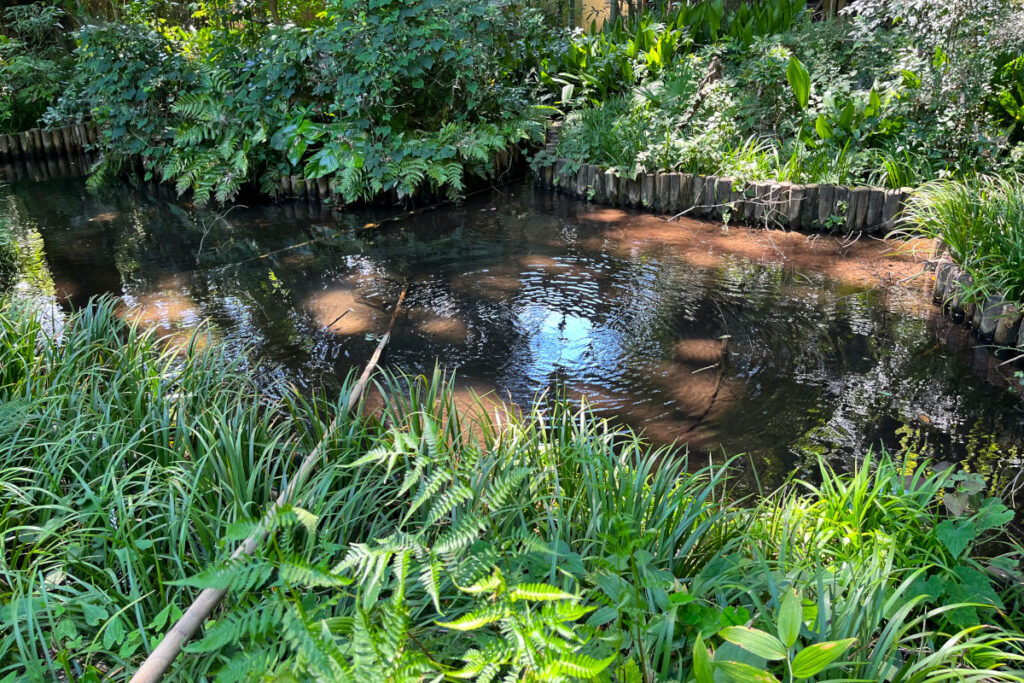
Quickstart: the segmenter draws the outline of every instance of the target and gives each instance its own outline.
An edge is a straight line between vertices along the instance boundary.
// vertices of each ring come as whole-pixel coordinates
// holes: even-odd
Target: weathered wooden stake
[[[677,172],[667,174],[665,182],[666,187],[665,191],[666,195],[663,207],[664,212],[674,215],[682,209],[682,202],[681,197],[683,182],[683,175]]]
[[[949,293],[949,286],[951,279],[955,274],[956,270],[955,264],[950,259],[941,259],[936,263],[935,270],[935,280],[933,292],[933,299],[937,304],[944,305]]]
[[[966,315],[968,304],[966,300],[966,290],[970,285],[972,281],[970,275],[958,267],[954,276],[950,279],[947,297],[949,301],[949,310],[954,319],[960,319]]]
[[[735,208],[733,205],[733,178],[723,177],[717,180],[715,191],[715,196],[718,206],[715,213],[717,217],[723,219],[727,211],[730,215],[730,220],[734,219]]]
[[[65,143],[66,152],[69,156],[71,154],[79,147],[75,138],[75,129],[71,126],[65,126],[60,129],[60,134]]]
[[[673,210],[673,214],[688,210],[692,207],[694,202],[693,195],[693,175],[686,173],[678,173],[680,186],[677,198],[677,202]]]
[[[1021,312],[1015,304],[1007,302],[1003,305],[1002,310],[997,320],[995,329],[993,335],[993,343],[1002,347],[1007,347],[1013,345],[1016,341],[1021,325]]]
[[[693,210],[691,212],[691,216],[702,217],[706,214],[706,209],[704,204],[705,196],[706,176],[696,174],[692,176],[692,194],[691,198]]]
[[[790,185],[788,192],[788,198],[786,214],[786,220],[790,228],[797,229],[801,229],[805,227],[802,222],[803,214],[803,206],[806,195],[806,188],[801,185]]]
[[[629,205],[634,207],[639,205],[641,200],[641,183],[639,178],[627,179],[626,192]]]
[[[998,294],[988,296],[983,305],[978,308],[982,311],[980,321],[976,328],[979,336],[982,340],[989,341],[993,340],[998,323],[1003,314],[1004,308],[1007,303],[1002,295]]]
[[[882,216],[886,196],[883,190],[872,187],[869,191],[865,224],[866,229],[873,233],[880,234],[885,232]]]

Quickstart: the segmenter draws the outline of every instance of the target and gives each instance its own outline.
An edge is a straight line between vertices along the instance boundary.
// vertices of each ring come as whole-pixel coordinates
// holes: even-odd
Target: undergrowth
[[[794,483],[757,500],[736,501],[730,493],[731,462],[700,467],[677,449],[651,449],[640,437],[557,400],[524,410],[458,407],[450,377],[379,376],[383,408],[345,416],[345,399],[303,398],[285,384],[257,385],[215,342],[171,348],[119,316],[108,301],[62,319],[42,321],[25,305],[7,304],[0,315],[0,615],[0,680],[119,680],[136,667],[202,587],[227,587],[228,597],[171,669],[171,680],[564,680],[645,681],[670,680],[1022,680],[1019,550],[1003,533],[1013,514],[975,479],[949,470],[907,469],[897,454],[866,457],[847,475],[822,466],[821,484]],[[322,441],[324,457],[292,503],[273,516],[271,533],[253,558],[226,560],[309,451]]]

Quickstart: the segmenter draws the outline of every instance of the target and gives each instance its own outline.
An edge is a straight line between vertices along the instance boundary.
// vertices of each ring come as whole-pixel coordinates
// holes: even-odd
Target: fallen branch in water
[[[407,284],[403,289],[394,308],[386,330],[360,377],[351,389],[344,412],[334,418],[315,447],[302,461],[296,474],[268,510],[254,532],[242,542],[231,555],[231,559],[252,555],[267,536],[267,525],[274,517],[278,509],[290,501],[299,485],[307,478],[319,461],[328,436],[333,432],[338,423],[339,418],[352,412],[357,405],[390,337],[394,325],[408,289]],[[131,679],[131,683],[152,683],[160,680],[180,653],[184,646],[207,619],[226,594],[228,589],[205,588],[146,659]]]

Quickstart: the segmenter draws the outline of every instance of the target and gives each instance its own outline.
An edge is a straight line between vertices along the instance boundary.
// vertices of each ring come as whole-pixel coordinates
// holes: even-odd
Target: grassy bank
[[[680,451],[650,449],[636,436],[562,403],[517,416],[458,411],[448,379],[381,378],[386,407],[375,415],[344,416],[344,400],[305,399],[283,384],[259,387],[215,346],[165,349],[149,334],[121,321],[107,304],[68,318],[58,332],[47,331],[27,309],[7,305],[0,319],[0,484],[3,488],[0,569],[4,630],[0,639],[0,680],[51,679],[57,670],[76,680],[117,680],[135,668],[202,587],[228,586],[229,597],[172,669],[172,680],[380,680],[469,679],[734,680],[756,680],[1017,680],[1024,679],[1017,547],[1002,534],[1013,514],[970,476],[903,463],[898,455],[868,458],[850,475],[823,470],[820,486],[794,484],[753,502],[732,499],[728,466],[697,467]],[[293,503],[274,515],[271,533],[253,559],[225,561],[310,450],[323,440],[326,456]]]
[[[1024,178],[1016,175],[1004,178],[980,176],[969,180],[932,182],[920,188],[911,201],[906,213],[904,233],[940,239],[947,248],[951,259],[959,265],[970,278],[970,284],[963,288],[968,301],[983,302],[996,295],[1019,306],[1024,304],[1024,192],[1021,185]]]

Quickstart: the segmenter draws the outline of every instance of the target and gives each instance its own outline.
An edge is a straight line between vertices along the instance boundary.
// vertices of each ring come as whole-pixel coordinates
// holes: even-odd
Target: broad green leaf
[[[808,70],[802,62],[793,56],[790,60],[787,70],[787,77],[796,98],[798,104],[802,110],[806,109],[808,105],[810,88],[810,79]]]
[[[298,166],[307,148],[307,141],[303,138],[300,137],[296,138],[287,155],[288,161],[294,166]]]
[[[807,678],[815,675],[831,664],[846,652],[856,639],[850,638],[842,640],[822,643],[809,646],[797,653],[792,662],[792,671],[794,676],[798,678]]]
[[[780,639],[787,648],[791,648],[795,643],[798,637],[802,623],[803,613],[802,601],[795,590],[787,590],[782,598],[778,618],[778,634]]]
[[[572,98],[574,90],[574,86],[571,84],[567,84],[562,87],[561,92],[561,101],[565,103],[569,102]]]
[[[841,128],[849,130],[853,122],[855,114],[855,107],[853,101],[847,103],[841,111],[839,118],[839,124]]]
[[[952,520],[946,520],[936,526],[936,535],[938,539],[950,552],[954,558],[959,558],[971,542],[975,540],[976,533],[974,527],[969,521],[959,522]]]
[[[869,105],[867,113],[870,116],[875,116],[879,114],[881,110],[882,104],[879,94],[873,88],[869,95]]]
[[[716,663],[716,668],[727,674],[731,679],[737,683],[779,683],[778,679],[769,673],[745,663],[726,661]]]
[[[786,647],[775,637],[763,631],[745,626],[731,626],[720,631],[718,635],[725,640],[741,647],[759,656],[769,660],[781,660],[787,657]]]
[[[815,122],[815,129],[821,139],[826,140],[834,136],[834,132],[832,127],[824,116],[820,115]]]
[[[694,642],[693,655],[693,673],[696,679],[697,683],[714,683],[713,664],[711,657],[701,634],[698,633]]]

